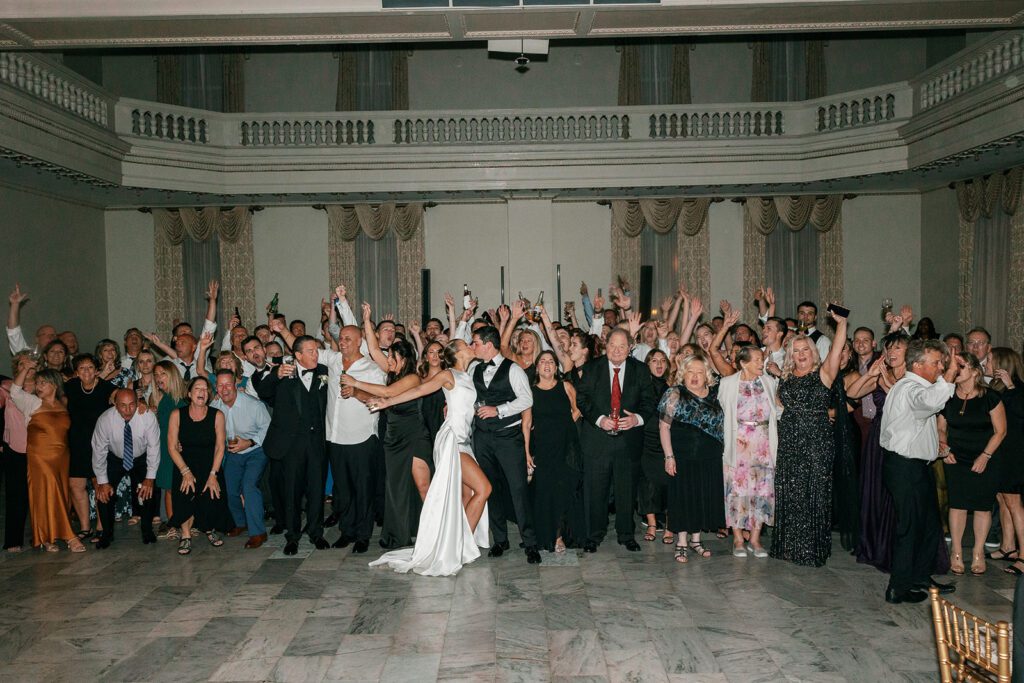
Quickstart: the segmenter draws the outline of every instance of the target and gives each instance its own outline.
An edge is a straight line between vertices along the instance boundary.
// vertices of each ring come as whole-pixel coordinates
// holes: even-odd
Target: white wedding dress
[[[427,576],[446,576],[456,574],[464,564],[470,563],[480,556],[480,547],[488,547],[487,510],[486,505],[475,533],[471,529],[462,504],[462,481],[460,451],[472,454],[471,439],[476,392],[472,379],[467,373],[451,369],[456,384],[453,390],[444,389],[447,405],[447,416],[435,439],[433,457],[436,468],[422,507],[415,546],[389,552],[372,562],[370,566],[386,565],[398,572],[405,573],[410,571]]]

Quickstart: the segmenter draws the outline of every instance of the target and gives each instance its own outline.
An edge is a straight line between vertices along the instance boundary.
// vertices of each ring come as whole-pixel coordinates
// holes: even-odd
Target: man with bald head
[[[7,324],[7,333],[11,354],[15,355],[19,352],[30,348],[24,336],[20,323],[20,309],[29,298],[27,294],[21,291],[20,284],[16,284],[15,288],[9,296],[9,310]],[[37,329],[35,337],[35,346],[30,349],[40,353],[50,342],[58,338],[56,329],[51,325],[42,325]]]
[[[360,329],[352,324],[341,328],[338,339],[339,353],[329,349],[320,350],[320,360],[328,369],[326,432],[328,457],[333,477],[333,508],[341,534],[332,547],[343,548],[352,543],[354,553],[367,552],[374,521],[373,507],[375,492],[374,464],[383,460],[383,450],[377,435],[378,414],[370,411],[350,387],[341,387],[341,375],[347,374],[360,381],[377,384],[386,384],[386,375],[378,365],[359,351],[364,338]],[[274,320],[271,329],[291,345],[294,338],[282,321]]]
[[[91,442],[93,468],[95,477],[98,514],[103,527],[102,535],[95,548],[102,549],[108,548],[113,540],[114,520],[114,493],[123,477],[128,476],[131,482],[131,491],[143,505],[140,524],[143,544],[156,543],[151,521],[159,510],[159,491],[154,484],[161,453],[159,427],[154,411],[139,413],[135,391],[128,389],[120,389],[114,393],[114,406],[103,413],[97,421]]]
[[[630,336],[624,329],[616,328],[610,332],[606,347],[606,356],[597,358],[584,366],[582,376],[577,388],[577,405],[583,416],[581,444],[584,455],[584,495],[589,523],[588,537],[584,544],[584,552],[593,553],[605,537],[608,524],[607,497],[609,485],[613,485],[616,510],[615,528],[618,542],[631,552],[641,550],[635,539],[633,512],[636,500],[636,477],[643,445],[643,424],[656,418],[657,400],[650,372],[645,364],[630,356]]]

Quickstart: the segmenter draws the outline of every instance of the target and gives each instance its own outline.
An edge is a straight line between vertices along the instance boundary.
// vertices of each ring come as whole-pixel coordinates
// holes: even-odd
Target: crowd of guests
[[[541,562],[540,550],[596,552],[607,535],[612,508],[616,541],[631,552],[660,538],[680,564],[712,555],[703,533],[732,539],[731,555],[822,566],[830,556],[835,531],[844,550],[896,577],[917,573],[985,573],[988,559],[1004,561],[1007,573],[1024,574],[1024,508],[1020,496],[1024,475],[1024,365],[1015,349],[995,346],[984,328],[940,338],[928,317],[916,322],[909,306],[887,314],[881,339],[869,326],[848,330],[845,308],[802,302],[792,318],[778,317],[771,288],[756,292],[759,317],[746,322],[727,300],[706,320],[704,304],[680,287],[649,320],[638,311],[628,283],[620,282],[603,297],[580,287],[582,320],[570,301],[560,320],[523,298],[484,312],[469,295],[460,303],[446,295],[447,320],[401,322],[359,306],[360,319],[340,285],[323,301],[316,331],[269,308],[267,322],[248,329],[235,315],[217,343],[217,282],[209,283],[207,316],[198,335],[187,321],[176,323],[166,344],[155,334],[129,328],[121,344],[106,338],[84,353],[75,334],[43,324],[30,344],[19,322],[27,296],[17,286],[10,295],[7,328],[14,376],[0,384],[6,493],[6,549],[23,548],[26,517],[31,519],[31,544],[55,552],[63,541],[73,553],[110,546],[119,515],[140,526],[144,544],[168,537],[187,556],[196,537],[220,547],[223,533],[248,536],[247,548],[260,548],[269,533],[285,533],[285,553],[293,554],[303,533],[318,548],[328,548],[324,530],[338,526],[336,546],[366,553],[375,524],[381,526],[380,546],[390,549],[411,545],[434,470],[433,442],[444,419],[445,396],[435,379],[446,368],[466,369],[477,392],[471,449],[482,476],[469,483],[490,536],[490,557],[510,551],[508,524],[517,524],[528,563]],[[910,458],[927,467],[894,483],[893,461]],[[893,578],[887,598],[910,601],[923,594]],[[997,509],[1001,544],[991,553],[983,547]],[[930,388],[927,399],[900,389],[915,382]],[[915,489],[913,501],[904,489],[915,476],[930,483]],[[400,404],[388,400],[419,388],[422,396]],[[969,554],[962,544],[969,515],[973,524]],[[929,532],[908,552],[906,539],[919,536],[923,523]],[[936,449],[931,449],[921,430],[934,430]]]

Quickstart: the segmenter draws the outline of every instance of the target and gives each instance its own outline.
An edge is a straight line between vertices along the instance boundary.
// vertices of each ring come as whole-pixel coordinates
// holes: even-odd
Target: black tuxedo
[[[257,390],[261,399],[273,401],[274,409],[269,428],[263,444],[264,451],[270,460],[272,480],[280,482],[283,510],[277,510],[279,523],[286,527],[286,540],[297,542],[302,530],[302,498],[306,499],[306,520],[310,539],[314,540],[323,536],[323,505],[326,474],[326,417],[327,395],[326,383],[320,380],[329,373],[325,365],[316,365],[308,391],[299,376],[280,378],[275,370],[261,381]]]
[[[598,419],[611,414],[611,371],[606,357],[600,357],[584,366],[577,388],[577,405],[583,416],[581,443],[584,455],[584,493],[589,523],[588,539],[596,543],[603,541],[607,528],[607,497],[609,485],[613,482],[616,511],[616,532],[620,543],[634,539],[634,526],[632,517],[636,500],[636,483],[640,459],[643,448],[644,430],[639,426],[613,436],[596,426]],[[627,411],[641,417],[645,424],[656,418],[657,400],[650,372],[644,363],[629,356],[624,363],[621,394],[621,417],[625,417]]]

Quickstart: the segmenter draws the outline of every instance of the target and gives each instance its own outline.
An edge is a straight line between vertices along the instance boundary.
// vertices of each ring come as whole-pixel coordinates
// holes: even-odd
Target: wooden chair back
[[[1011,626],[1006,620],[993,623],[982,619],[954,605],[940,596],[937,589],[929,589],[932,611],[940,677],[941,683],[1011,683]]]

